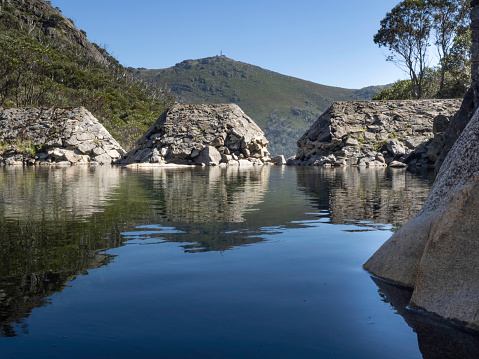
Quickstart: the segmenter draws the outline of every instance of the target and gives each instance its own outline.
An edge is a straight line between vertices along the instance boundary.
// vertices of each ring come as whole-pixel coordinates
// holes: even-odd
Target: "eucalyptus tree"
[[[381,47],[385,47],[390,50],[390,54],[387,58],[408,73],[411,83],[414,98],[422,98],[425,94],[425,87],[426,77],[431,77],[432,69],[428,67],[433,59],[438,59],[439,83],[437,94],[441,96],[444,91],[446,73],[457,67],[458,61],[464,63],[468,61],[467,42],[468,33],[467,24],[470,0],[403,0],[390,11],[380,23],[380,29],[374,37],[374,42]],[[432,56],[431,46],[436,47],[436,56]],[[431,87],[430,82],[426,86]]]
[[[458,55],[460,51],[465,59],[469,57],[467,40],[470,35],[467,27],[469,18],[470,0],[429,0],[429,5],[432,21],[432,26],[434,41],[436,47],[439,60],[440,79],[439,90],[440,96],[444,89],[445,72],[451,71],[460,59]]]
[[[430,39],[432,24],[431,18],[429,15],[429,7],[426,0],[404,0],[393,8],[380,23],[381,27],[378,32],[374,37],[374,42],[381,47],[386,47],[391,51],[391,55],[386,59],[393,62],[408,73],[412,83],[415,98],[422,98],[423,84],[426,69],[428,65],[428,48],[430,44]]]

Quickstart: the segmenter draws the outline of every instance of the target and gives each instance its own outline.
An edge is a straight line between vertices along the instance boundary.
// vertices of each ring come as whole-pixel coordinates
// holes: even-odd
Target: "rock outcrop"
[[[121,157],[125,152],[115,139],[111,136],[101,123],[88,111],[84,107],[78,108],[24,108],[0,109],[0,164],[13,165],[35,164],[46,165],[102,164],[109,164]]]
[[[302,165],[331,166],[354,165],[373,167],[383,166],[400,167],[410,166],[423,167],[433,167],[438,155],[437,143],[441,140],[450,118],[456,113],[462,100],[411,100],[409,101],[374,101],[352,102],[336,102],[325,112],[297,142],[298,148],[295,158],[289,160],[287,164]]]
[[[159,164],[170,163],[190,165],[217,165],[221,164],[238,165],[243,165],[271,163],[268,150],[268,142],[260,128],[235,104],[220,104],[218,105],[177,105],[173,106],[162,114],[155,123],[137,142],[136,148],[129,152],[117,163],[123,165],[140,164]]]
[[[438,153],[438,159],[435,168],[437,174],[446,156],[476,111],[479,107],[479,0],[471,0],[471,22],[470,26],[471,32],[471,40],[472,44],[471,49],[471,86],[465,96],[460,109],[452,119],[441,140],[436,145]]]
[[[479,183],[479,160],[477,156],[479,145],[479,113],[477,111],[447,156],[439,172],[431,192],[423,206],[416,216],[397,232],[364,264],[364,268],[379,277],[398,284],[414,287],[414,292],[410,304],[436,314],[449,320],[455,321],[475,329],[479,329],[479,255]]]

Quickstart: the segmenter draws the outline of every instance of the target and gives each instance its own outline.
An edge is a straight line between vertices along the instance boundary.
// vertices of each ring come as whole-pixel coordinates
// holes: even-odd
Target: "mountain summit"
[[[222,56],[215,56],[196,60],[186,60],[172,67],[164,69],[146,69],[142,68],[134,70],[137,76],[161,88],[167,88],[183,102],[188,104],[215,103],[236,103],[262,128],[270,143],[270,150],[272,154],[284,154],[288,156],[294,155],[296,150],[296,141],[311,125],[334,101],[361,100],[369,100],[385,86],[373,86],[358,90],[327,86],[284,75]]]

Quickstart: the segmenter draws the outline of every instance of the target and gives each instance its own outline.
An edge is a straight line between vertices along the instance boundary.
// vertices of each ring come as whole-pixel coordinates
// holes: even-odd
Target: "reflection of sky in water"
[[[384,299],[394,293],[386,287],[378,296],[378,287],[360,266],[391,234],[398,222],[405,220],[428,194],[430,180],[400,171],[263,167],[245,171],[214,168],[138,171],[105,168],[65,171],[63,176],[39,169],[23,174],[0,170],[0,179],[9,191],[1,192],[0,201],[4,240],[0,252],[0,324],[17,322],[16,338],[0,338],[0,357],[70,358],[97,357],[138,357],[319,358],[411,358],[430,357],[433,352],[427,331],[438,333],[436,326],[405,313],[396,299]],[[25,235],[16,234],[18,227],[35,240],[25,247]],[[39,213],[31,213],[39,203],[46,203]],[[456,336],[439,331],[451,343]],[[46,296],[51,304],[39,308]],[[391,308],[389,302],[396,302],[399,309]],[[473,339],[468,348],[476,346]]]

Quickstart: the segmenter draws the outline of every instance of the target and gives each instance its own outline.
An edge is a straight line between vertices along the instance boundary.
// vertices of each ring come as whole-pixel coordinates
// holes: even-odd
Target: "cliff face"
[[[59,165],[86,164],[92,163],[99,164],[108,164],[122,156],[125,152],[117,142],[89,111],[84,108],[26,108],[0,109],[0,165],[21,165],[28,164]]]
[[[451,320],[457,321],[479,330],[479,317],[476,312],[479,305],[478,289],[479,261],[477,255],[479,248],[479,224],[477,220],[479,204],[479,162],[476,155],[479,144],[479,112],[476,113],[447,156],[439,172],[433,187],[421,210],[383,245],[365,264],[364,268],[377,276],[387,280],[414,288],[411,304]]]
[[[438,154],[434,144],[439,141],[451,117],[455,114],[460,105],[461,100],[421,100],[419,101],[381,101],[359,102],[335,102],[311,127],[297,142],[298,148],[295,160],[289,163],[300,165],[339,166],[343,165],[378,166],[433,166]]]

